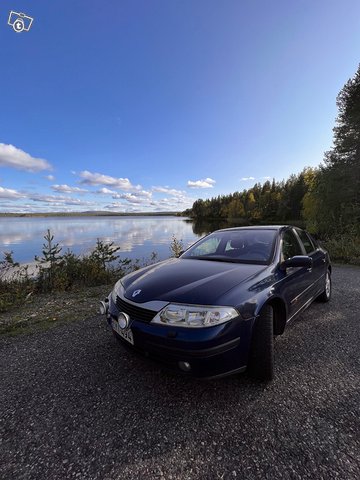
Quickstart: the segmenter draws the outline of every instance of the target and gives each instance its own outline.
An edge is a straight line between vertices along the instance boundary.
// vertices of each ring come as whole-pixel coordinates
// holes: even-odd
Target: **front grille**
[[[118,296],[117,295],[116,302],[117,308],[122,312],[126,313],[130,318],[132,320],[137,320],[145,323],[149,323],[154,318],[157,313],[156,311],[151,310],[138,307],[125,301]]]

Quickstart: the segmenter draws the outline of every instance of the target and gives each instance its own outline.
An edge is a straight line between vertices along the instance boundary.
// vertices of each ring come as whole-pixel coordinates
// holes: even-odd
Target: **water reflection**
[[[62,217],[30,218],[0,218],[0,251],[13,251],[15,260],[21,262],[29,262],[33,260],[35,255],[41,254],[44,235],[49,228],[56,240],[64,249],[69,248],[77,254],[87,253],[92,250],[98,238],[108,242],[112,242],[121,248],[122,257],[137,258],[147,257],[154,251],[158,253],[159,259],[169,258],[170,252],[169,247],[172,235],[183,241],[185,247],[197,240],[197,238],[210,230],[199,229],[186,219],[179,217],[168,217],[160,216],[158,217]]]

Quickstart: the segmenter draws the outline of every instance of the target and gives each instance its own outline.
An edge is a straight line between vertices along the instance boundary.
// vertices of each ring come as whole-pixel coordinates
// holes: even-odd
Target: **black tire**
[[[251,346],[248,365],[248,372],[252,377],[262,381],[271,381],[274,377],[274,336],[273,329],[274,317],[273,308],[269,305],[264,306],[255,322],[253,329]]]
[[[324,303],[329,302],[331,298],[332,284],[331,278],[331,274],[329,270],[328,269],[325,278],[325,280],[324,291],[318,296],[316,300]]]

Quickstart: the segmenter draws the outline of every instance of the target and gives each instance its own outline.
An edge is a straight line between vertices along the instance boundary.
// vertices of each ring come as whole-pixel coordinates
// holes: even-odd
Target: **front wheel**
[[[328,269],[325,277],[325,281],[324,290],[317,299],[318,301],[323,302],[325,303],[329,301],[331,297],[332,284],[331,279],[331,275],[329,270]]]
[[[259,380],[266,381],[271,381],[274,377],[274,338],[273,327],[274,315],[273,308],[269,305],[264,306],[256,320],[253,328],[251,348],[250,350],[248,366],[248,370],[251,376]]]

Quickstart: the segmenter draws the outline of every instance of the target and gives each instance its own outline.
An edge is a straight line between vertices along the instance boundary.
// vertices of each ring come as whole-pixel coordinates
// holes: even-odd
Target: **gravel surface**
[[[335,479],[347,480],[360,478],[359,312],[360,308],[360,267],[335,267],[333,274],[334,289],[331,304],[315,303],[296,320],[288,325],[285,334],[275,341],[276,379],[268,385],[255,383],[245,375],[214,381],[199,381],[164,372],[156,365],[123,349],[114,339],[105,322],[104,317],[96,316],[34,334],[2,339],[0,353],[1,371],[0,476],[2,480],[43,479],[203,479]]]

